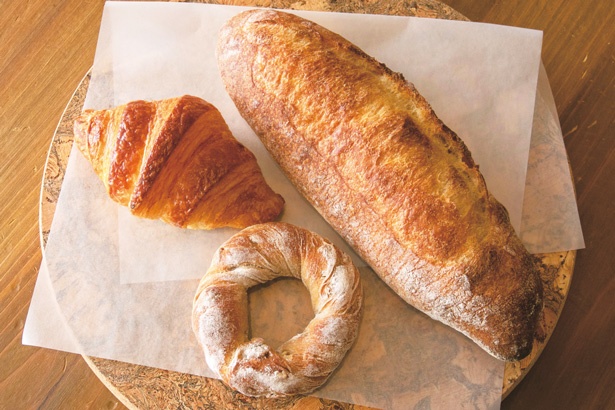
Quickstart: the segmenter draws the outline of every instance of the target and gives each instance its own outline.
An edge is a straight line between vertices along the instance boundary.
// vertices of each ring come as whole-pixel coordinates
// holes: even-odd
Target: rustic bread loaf
[[[219,68],[228,93],[241,113],[295,186],[395,292],[416,308],[464,333],[494,356],[506,360],[517,360],[531,352],[538,317],[542,306],[542,285],[538,272],[536,259],[527,252],[511,226],[507,211],[488,191],[484,180],[464,143],[439,120],[429,105],[411,84],[340,36],[314,23],[290,14],[269,10],[252,10],[233,17],[221,30],[217,50]]]

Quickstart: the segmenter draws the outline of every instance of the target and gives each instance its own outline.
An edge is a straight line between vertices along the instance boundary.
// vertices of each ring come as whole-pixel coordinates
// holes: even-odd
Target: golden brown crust
[[[281,213],[284,202],[281,196],[274,193],[266,183],[253,154],[235,139],[218,110],[212,105],[197,97],[184,96],[177,98],[151,102],[136,101],[108,110],[87,110],[74,122],[75,141],[80,150],[92,164],[96,172],[103,181],[111,198],[130,209],[137,216],[153,219],[160,219],[180,227],[199,229],[210,229],[227,226],[241,228],[257,223],[272,221]]]
[[[239,110],[298,189],[396,292],[416,308],[466,334],[496,357],[511,360],[527,355],[531,348],[537,319],[542,303],[542,290],[534,259],[524,248],[510,225],[507,212],[488,192],[484,180],[464,143],[439,120],[429,105],[412,85],[341,37],[313,23],[289,14],[270,10],[244,12],[230,20],[221,31],[218,46],[218,63],[226,88]]]
[[[324,238],[305,229],[279,222],[256,225],[245,229],[232,237],[219,248],[206,275],[201,280],[194,300],[192,322],[197,339],[203,348],[208,365],[229,386],[247,395],[272,397],[309,393],[323,384],[339,364],[357,337],[362,301],[362,291],[359,273],[349,257]],[[295,336],[275,350],[266,345],[262,339],[248,339],[247,288],[272,280],[278,277],[293,277],[301,280],[309,291],[315,316],[303,332]]]

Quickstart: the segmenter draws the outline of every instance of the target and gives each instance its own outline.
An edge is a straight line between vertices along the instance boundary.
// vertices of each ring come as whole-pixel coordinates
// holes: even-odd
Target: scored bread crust
[[[465,334],[495,357],[506,360],[519,360],[531,351],[538,318],[542,307],[542,287],[536,259],[527,252],[511,226],[507,211],[488,191],[484,180],[464,143],[439,120],[427,102],[410,83],[340,36],[314,23],[291,14],[270,10],[251,10],[235,16],[220,31],[217,52],[219,69],[227,91],[240,112],[295,186],[394,291],[417,309]]]

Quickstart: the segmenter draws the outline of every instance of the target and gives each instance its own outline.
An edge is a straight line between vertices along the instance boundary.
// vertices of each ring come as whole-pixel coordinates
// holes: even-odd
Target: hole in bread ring
[[[362,302],[362,292],[359,273],[349,257],[328,241],[316,234],[290,224],[278,222],[256,225],[245,229],[232,237],[219,248],[208,271],[200,282],[193,304],[193,329],[204,351],[207,364],[229,386],[246,395],[273,397],[308,393],[321,386],[340,363],[357,336]],[[304,330],[274,350],[259,338],[249,339],[248,308],[248,289],[255,285],[268,282],[279,277],[293,277],[302,280],[310,294],[314,317]]]

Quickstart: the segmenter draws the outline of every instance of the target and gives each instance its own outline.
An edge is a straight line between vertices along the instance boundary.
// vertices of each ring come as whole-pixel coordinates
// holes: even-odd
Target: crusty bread
[[[151,219],[160,219],[182,228],[211,229],[227,226],[241,228],[257,223],[272,221],[282,212],[284,200],[268,186],[253,154],[235,139],[219,111],[211,104],[195,96],[184,96],[158,101],[134,101],[108,110],[86,110],[76,120],[74,126],[75,143],[86,158],[90,161],[112,199],[128,208],[135,215]]]
[[[192,321],[194,332],[204,351],[208,365],[228,385],[246,395],[273,397],[309,393],[323,384],[340,363],[352,345],[358,333],[362,302],[362,291],[359,272],[350,258],[327,240],[308,230],[287,223],[275,222],[251,226],[234,235],[218,249],[208,270],[200,282],[194,299]],[[300,279],[309,291],[315,316],[304,330],[274,350],[259,338],[249,339],[248,306],[247,289],[280,277],[290,277]]]
[[[219,69],[227,90],[238,109],[295,186],[395,292],[416,308],[464,333],[494,356],[506,360],[517,360],[531,352],[538,317],[542,306],[542,287],[535,258],[528,253],[510,225],[507,211],[488,191],[484,180],[464,143],[439,120],[429,105],[411,84],[343,38],[314,23],[286,13],[269,10],[251,10],[232,18],[221,30],[217,49]]]

